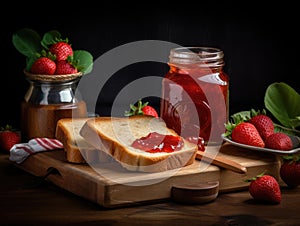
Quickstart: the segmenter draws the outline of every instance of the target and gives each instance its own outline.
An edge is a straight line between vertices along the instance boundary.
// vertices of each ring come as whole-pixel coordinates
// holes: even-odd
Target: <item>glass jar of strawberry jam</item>
[[[29,87],[21,104],[21,127],[22,139],[26,141],[33,138],[40,137],[55,138],[56,125],[58,120],[62,118],[68,118],[87,117],[87,111],[86,104],[83,100],[79,92],[76,90],[81,74],[65,75],[53,76],[55,75],[37,75],[25,73],[29,83]]]
[[[168,63],[169,69],[168,73],[164,76],[162,83],[162,90],[160,114],[161,118],[166,122],[167,126],[173,129],[179,134],[186,138],[190,138],[190,140],[194,140],[200,137],[204,139],[206,145],[219,145],[223,141],[221,136],[225,131],[225,124],[228,118],[229,106],[229,80],[228,76],[223,70],[224,62],[223,58],[224,54],[220,49],[208,47],[180,47],[171,50]]]

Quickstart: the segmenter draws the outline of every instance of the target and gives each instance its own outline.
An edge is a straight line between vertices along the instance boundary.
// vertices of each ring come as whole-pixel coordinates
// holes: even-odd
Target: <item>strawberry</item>
[[[249,192],[255,201],[272,204],[279,204],[281,201],[281,192],[280,187],[278,182],[273,176],[262,173],[262,174],[256,176],[256,177],[249,179],[246,180],[246,182],[250,182],[249,188]]]
[[[290,150],[293,148],[293,144],[291,139],[287,134],[280,132],[275,132],[267,137],[265,141],[265,147],[268,148],[278,150]]]
[[[11,151],[10,150],[12,147],[14,145],[21,142],[21,135],[9,125],[6,125],[6,127],[1,127],[0,136],[0,146],[1,150],[7,151]]]
[[[232,129],[231,136],[232,140],[236,142],[248,145],[259,147],[263,147],[266,145],[265,144],[258,131],[254,125],[248,122],[242,122],[238,124]]]
[[[155,108],[149,105],[148,106],[149,102],[142,103],[142,102],[140,99],[137,106],[130,104],[130,109],[129,111],[125,111],[125,116],[142,115],[149,115],[158,118],[158,114]]]
[[[47,57],[41,57],[34,61],[34,62],[31,67],[30,72],[34,74],[38,74],[53,75],[55,73],[56,67],[56,63],[54,61]]]
[[[260,135],[264,141],[270,135],[274,133],[274,125],[272,119],[268,116],[264,114],[261,113],[261,114],[256,115],[251,118],[248,122],[252,123],[256,128],[260,134]]]
[[[291,188],[296,188],[299,184],[300,186],[300,155],[289,155],[283,157],[283,161],[280,168],[280,176],[283,181]]]
[[[148,115],[154,116],[154,117],[158,118],[158,114],[156,110],[151,106],[147,105],[144,105],[146,106],[142,107],[143,114]]]
[[[58,75],[69,74],[73,74],[78,72],[77,68],[74,67],[71,63],[66,60],[59,60],[61,61],[57,61],[56,66],[56,70],[54,74]]]
[[[60,41],[55,43],[50,46],[49,51],[56,56],[56,61],[66,60],[68,57],[73,55],[73,50],[70,44],[64,41]]]

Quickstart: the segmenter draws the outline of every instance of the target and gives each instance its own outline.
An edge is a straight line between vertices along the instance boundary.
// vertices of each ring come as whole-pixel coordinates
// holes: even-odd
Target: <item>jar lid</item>
[[[170,51],[170,63],[177,64],[185,65],[192,64],[197,64],[200,66],[204,66],[208,67],[215,66],[222,66],[224,65],[223,56],[224,58],[224,53],[220,49],[211,47],[178,47],[180,48],[175,48]]]
[[[74,79],[77,78],[81,77],[83,75],[82,72],[80,72],[72,74],[54,75],[37,74],[33,74],[24,70],[24,73],[28,79],[38,81],[52,82],[69,81]]]

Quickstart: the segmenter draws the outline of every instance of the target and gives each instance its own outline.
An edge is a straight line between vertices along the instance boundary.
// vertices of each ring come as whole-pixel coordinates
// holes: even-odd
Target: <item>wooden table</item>
[[[111,209],[106,209],[96,204],[86,200],[60,188],[53,184],[44,180],[40,185],[32,186],[38,181],[37,178],[15,166],[8,158],[8,154],[2,152],[0,155],[0,177],[1,181],[0,194],[0,225],[144,225],[244,225],[300,225],[300,187],[293,189],[288,189],[282,182],[282,202],[278,205],[274,205],[256,204],[251,198],[250,193],[246,190],[237,192],[225,193],[221,193],[215,201],[206,204],[198,205],[184,205],[169,201],[139,206],[126,207]]]

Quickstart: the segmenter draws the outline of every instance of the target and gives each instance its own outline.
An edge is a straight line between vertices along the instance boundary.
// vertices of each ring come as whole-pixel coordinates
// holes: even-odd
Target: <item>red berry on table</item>
[[[0,149],[6,151],[10,151],[10,150],[13,146],[14,145],[21,142],[21,135],[9,125],[6,125],[6,127],[2,127],[0,133]]]
[[[61,61],[57,61],[56,66],[56,70],[54,74],[59,75],[69,74],[73,74],[78,72],[77,68],[75,68],[72,64],[65,60],[59,60]]]
[[[65,60],[69,57],[67,56],[72,56],[73,54],[73,50],[70,44],[66,42],[62,41],[52,44],[50,48],[49,49],[50,52],[56,56],[56,61]]]
[[[281,196],[281,192],[280,187],[278,182],[273,176],[264,174],[260,174],[255,177],[248,180],[246,180],[246,182],[250,182],[249,187],[249,192],[253,199],[256,201],[264,203],[274,204],[278,204],[280,203],[282,198]]]
[[[287,134],[280,132],[276,132],[267,137],[265,141],[265,147],[268,148],[278,150],[290,150],[293,148],[293,144],[291,139]]]
[[[300,186],[300,155],[294,155],[289,156],[285,156],[283,157],[283,161],[280,168],[280,176],[287,186],[291,188],[296,188],[299,184]]]
[[[257,129],[259,131],[260,135],[264,141],[269,135],[270,135],[274,133],[274,125],[272,119],[268,116],[264,114],[259,114],[257,115],[252,117],[248,122],[252,123]]]
[[[248,122],[241,122],[233,128],[231,135],[233,141],[243,144],[259,147],[265,147],[265,144],[258,131],[254,125]]]
[[[145,102],[144,104],[141,100],[139,100],[137,106],[130,104],[130,109],[129,111],[125,111],[125,116],[142,115],[148,115],[152,116],[156,118],[158,118],[158,114],[155,108],[149,105],[148,106],[149,102]]]
[[[30,72],[34,74],[40,74],[49,75],[53,75],[55,73],[56,67],[56,63],[54,61],[47,57],[42,57],[40,58],[39,58],[35,61],[34,62],[31,67]]]

